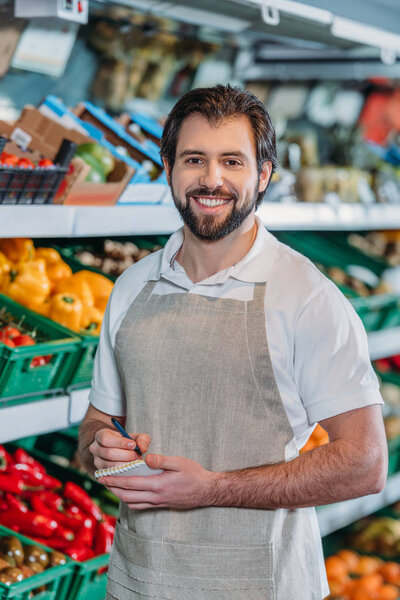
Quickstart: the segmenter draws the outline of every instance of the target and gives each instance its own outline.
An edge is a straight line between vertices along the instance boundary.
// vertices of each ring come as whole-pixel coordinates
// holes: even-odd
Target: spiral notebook
[[[140,459],[126,463],[109,468],[97,470],[95,471],[94,475],[97,479],[101,477],[113,475],[134,476],[147,476],[159,474],[163,473],[163,469],[152,469],[146,464],[144,460]]]

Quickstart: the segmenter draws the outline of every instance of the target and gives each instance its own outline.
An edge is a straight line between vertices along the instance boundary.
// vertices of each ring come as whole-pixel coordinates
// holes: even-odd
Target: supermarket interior
[[[341,291],[361,320],[366,331],[370,360],[379,382],[388,452],[388,477],[382,491],[316,507],[331,600],[400,600],[400,4],[398,0],[208,0],[197,3],[186,0],[0,0],[0,600],[105,600],[112,541],[119,513],[119,498],[87,472],[78,449],[78,431],[89,405],[89,393],[103,318],[116,279],[132,265],[162,250],[182,222],[171,194],[159,148],[164,125],[173,107],[189,90],[229,84],[251,92],[265,105],[275,128],[278,166],[256,214],[273,237],[306,257]],[[204,591],[184,596],[158,591],[132,587],[122,598],[214,599],[323,600],[318,591],[308,590],[295,598],[269,591],[227,595]],[[331,442],[327,431],[314,422],[315,427],[299,456]]]

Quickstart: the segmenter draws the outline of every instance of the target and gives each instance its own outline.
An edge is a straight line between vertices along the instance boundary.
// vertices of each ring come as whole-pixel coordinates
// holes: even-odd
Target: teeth
[[[202,198],[196,198],[201,205],[204,205],[208,207],[213,207],[220,206],[230,201],[227,199],[222,200],[222,199]]]

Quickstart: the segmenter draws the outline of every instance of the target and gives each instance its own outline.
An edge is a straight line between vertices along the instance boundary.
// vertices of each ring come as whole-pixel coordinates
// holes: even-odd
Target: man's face
[[[216,125],[211,125],[202,115],[194,114],[183,121],[178,138],[175,163],[172,171],[165,165],[175,204],[185,223],[195,236],[207,241],[215,241],[221,239],[240,226],[249,214],[255,209],[258,193],[266,188],[271,170],[271,163],[265,163],[260,176],[257,167],[255,142],[250,123],[245,116],[226,119]]]

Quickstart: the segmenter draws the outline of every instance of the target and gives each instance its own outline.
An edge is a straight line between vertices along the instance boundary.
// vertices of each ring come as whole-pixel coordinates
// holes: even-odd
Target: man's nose
[[[221,166],[217,163],[208,163],[205,167],[204,171],[201,174],[199,182],[202,186],[206,187],[211,190],[216,189],[214,188],[222,187],[223,183],[223,179]]]

